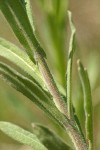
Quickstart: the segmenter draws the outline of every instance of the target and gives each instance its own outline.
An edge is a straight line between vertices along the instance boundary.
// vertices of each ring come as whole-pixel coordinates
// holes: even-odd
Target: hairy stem
[[[45,60],[41,52],[42,51],[36,50],[35,55],[35,60],[37,61],[39,68],[40,71],[42,75],[44,81],[49,91],[53,98],[55,104],[59,111],[63,113],[63,114],[67,116],[67,109],[66,104],[61,95],[58,89],[51,73]]]
[[[70,120],[68,118],[67,109],[66,104],[62,98],[58,89],[55,83],[52,75],[45,60],[42,55],[41,51],[37,50],[35,53],[35,60],[37,61],[39,68],[40,71],[43,77],[45,83],[49,91],[53,97],[54,102],[56,106],[59,110],[61,112],[65,115],[67,116],[67,120],[68,120],[66,123],[66,120],[63,124],[63,125],[68,133],[74,145],[76,150],[87,150],[87,146],[85,141],[84,139],[79,132],[75,125],[72,124],[74,123]]]
[[[82,136],[75,125],[73,125],[73,122],[69,121],[69,123],[63,122],[63,124],[68,134],[71,139],[72,143],[73,143],[76,150],[88,150],[88,148],[85,138],[83,137]]]

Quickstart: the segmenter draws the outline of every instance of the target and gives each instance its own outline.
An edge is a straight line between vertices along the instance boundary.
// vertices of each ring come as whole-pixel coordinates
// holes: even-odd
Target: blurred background
[[[65,77],[67,60],[68,46],[70,34],[70,30],[67,15],[67,9],[71,10],[74,24],[76,29],[76,49],[74,57],[73,66],[73,102],[77,110],[77,114],[80,120],[82,126],[84,131],[83,121],[84,123],[84,114],[82,102],[83,100],[83,95],[78,75],[76,62],[79,57],[86,68],[87,68],[91,85],[93,102],[93,107],[94,129],[94,139],[95,143],[94,144],[95,150],[100,150],[100,68],[99,70],[100,64],[100,0],[79,0],[81,1],[73,0],[69,0],[69,2],[66,0],[31,0],[32,7],[34,20],[35,25],[38,38],[41,42],[41,44],[44,48],[46,52],[49,65],[56,80],[65,88]],[[38,108],[29,100],[21,94],[17,92],[2,81],[0,79],[0,120],[13,122],[21,126],[26,129],[31,130],[31,123],[36,122],[41,123],[46,125],[52,129],[65,139],[70,144],[69,138],[63,133],[62,133],[60,128],[53,122]],[[14,35],[6,20],[0,12],[0,36],[12,42],[21,47],[19,42]],[[8,149],[13,150],[32,150],[29,148],[19,144],[2,133],[0,131],[0,150],[4,150]]]

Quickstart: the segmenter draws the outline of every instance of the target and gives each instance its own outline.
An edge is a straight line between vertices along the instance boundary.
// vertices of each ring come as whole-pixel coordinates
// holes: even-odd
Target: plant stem
[[[68,124],[64,123],[64,126],[67,131],[69,136],[70,136],[71,139],[73,144],[74,144],[76,150],[88,150],[88,148],[87,144],[85,140],[82,136],[77,129],[77,128],[72,125],[67,123]]]
[[[59,111],[63,113],[63,114],[67,116],[67,109],[66,104],[63,99],[58,89],[51,73],[45,60],[40,50],[38,50],[40,49],[36,50],[35,54],[34,54],[36,62],[37,61],[39,68],[40,71],[42,75],[44,81],[49,91],[53,98],[55,104]]]
[[[76,125],[75,127],[72,123],[74,122],[70,122],[72,121],[68,119],[67,110],[66,104],[65,103],[61,96],[59,91],[55,83],[52,75],[44,58],[41,52],[40,50],[39,52],[39,48],[35,53],[35,60],[37,61],[39,68],[40,71],[43,77],[45,83],[49,91],[53,97],[54,102],[59,111],[63,113],[63,114],[67,116],[67,119],[70,121],[65,121],[63,124],[63,125],[68,133],[72,141],[73,142],[76,149],[77,150],[87,150],[87,146],[85,141],[83,137],[81,135],[76,127]]]

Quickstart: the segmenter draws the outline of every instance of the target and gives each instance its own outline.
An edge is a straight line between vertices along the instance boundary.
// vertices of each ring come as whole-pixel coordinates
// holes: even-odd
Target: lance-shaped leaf
[[[47,150],[47,149],[39,140],[36,135],[35,135],[30,132],[25,130],[18,126],[11,123],[7,122],[0,121],[0,130],[2,131],[10,137],[19,142],[25,145],[27,145],[31,147],[36,150]]]
[[[22,45],[23,45],[26,50],[27,54],[28,54],[32,61],[34,61],[33,52],[34,48],[39,50],[42,51],[42,52],[45,57],[45,54],[39,43],[36,38],[34,34],[31,26],[26,12],[20,0],[8,0],[10,1],[6,0],[0,0],[0,8],[5,17],[9,23],[15,34],[19,40]]]
[[[42,91],[40,87],[36,86],[38,85],[36,84],[16,71],[7,65],[3,63],[0,63],[0,74],[1,78],[11,86],[23,94],[28,98],[40,108],[52,119],[62,127],[65,127],[62,125],[69,122],[67,118],[61,114],[54,104],[53,100],[48,97],[48,95],[47,95]]]
[[[32,124],[33,130],[33,132],[38,138],[41,142],[42,143],[49,149],[47,150],[69,150],[70,149],[71,150],[71,148],[67,145],[66,144],[63,140],[62,142],[62,139],[52,131],[48,128],[39,124]]]
[[[30,0],[20,0],[25,8],[26,12],[30,22],[31,26],[33,30],[34,33],[35,31],[35,29],[33,19],[31,5]]]
[[[40,87],[35,83],[33,82],[29,79],[13,69],[4,63],[0,62],[0,70],[1,78],[3,74],[9,81],[10,81],[12,86],[14,86],[17,90],[21,90],[22,89],[21,93],[22,92],[24,95],[26,90],[27,92],[27,93],[31,93],[29,94],[33,95],[33,101],[36,100],[37,97],[37,102],[39,97],[40,97],[42,101],[41,102],[41,103],[45,102],[51,104],[49,103],[50,99],[49,98],[41,88],[42,87]],[[25,94],[27,95],[28,98],[28,94]],[[22,86],[23,88],[23,89],[21,88]],[[8,78],[7,76],[8,74]],[[25,92],[24,90],[25,88]]]
[[[20,68],[24,71],[23,74],[25,75],[26,72],[28,76],[29,74],[28,78],[30,78],[30,76],[33,81],[38,83],[41,88],[43,88],[46,92],[47,90],[45,85],[44,84],[44,80],[43,82],[42,76],[41,76],[39,71],[37,65],[32,62],[25,52],[15,45],[8,41],[0,37],[0,56],[1,56],[10,61]],[[64,90],[58,82],[57,85],[58,86],[60,91],[62,94],[63,95],[65,96],[66,94]]]
[[[66,90],[67,96],[67,104],[68,114],[69,118],[72,118],[73,114],[72,113],[73,109],[72,111],[72,98],[71,94],[72,88],[71,90],[72,84],[71,86],[72,78],[72,66],[73,56],[75,48],[74,41],[75,43],[74,39],[75,41],[75,28],[72,22],[72,18],[71,13],[69,10],[68,13],[69,20],[71,31],[71,35],[69,43],[68,59],[67,68],[67,74],[66,72],[67,80],[67,92]]]
[[[81,82],[83,90],[84,98],[84,104],[85,118],[85,122],[86,138],[89,146],[89,150],[91,150],[93,147],[93,128],[92,113],[92,102],[91,91],[90,84],[86,68],[85,69],[80,61],[79,59],[78,62],[78,69]]]
[[[0,38],[0,56],[1,56],[10,61],[19,67],[32,77],[33,79],[34,80],[39,83],[41,87],[45,88],[44,85],[43,81],[37,67],[38,66],[32,63],[32,62],[24,51],[23,51],[15,45],[8,41],[2,38]]]

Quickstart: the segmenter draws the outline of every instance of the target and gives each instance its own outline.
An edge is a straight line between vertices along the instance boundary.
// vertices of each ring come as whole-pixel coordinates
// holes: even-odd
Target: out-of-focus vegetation
[[[76,40],[77,44],[76,49],[76,53],[73,70],[73,100],[74,104],[77,108],[77,114],[81,121],[81,125],[84,120],[83,109],[82,103],[83,99],[82,91],[77,73],[76,60],[79,57],[87,69],[89,74],[92,91],[93,102],[94,116],[94,129],[95,149],[98,150],[100,149],[100,121],[99,117],[100,113],[100,71],[99,67],[100,61],[100,41],[99,43],[100,35],[100,19],[99,15],[100,11],[100,2],[96,0],[83,0],[85,1],[70,0],[68,5],[65,0],[63,0],[61,8],[56,8],[56,1],[52,0],[55,4],[54,5],[55,9],[52,6],[51,0],[36,0],[31,0],[36,27],[38,31],[38,35],[44,48],[46,49],[48,59],[53,73],[58,81],[65,87],[65,75],[67,58],[67,54],[69,34],[69,29],[67,21],[67,11],[68,7],[72,12],[73,16],[73,21],[75,25],[76,29]],[[61,133],[59,128],[54,124],[35,106],[23,96],[19,93],[9,87],[0,80],[0,120],[10,121],[20,125],[27,129],[31,130],[31,123],[33,122],[44,123],[51,128],[53,128],[61,135],[59,136],[65,137],[64,133]],[[0,36],[3,37],[20,46],[19,42],[18,42],[7,23],[1,13],[0,15]],[[0,132],[0,150],[11,149],[22,149],[26,150],[22,145],[18,145],[15,141],[13,141],[5,136],[4,134]],[[59,16],[59,11],[63,11],[62,12],[62,16]],[[61,74],[58,74],[60,70]],[[54,10],[59,10],[55,12]],[[56,28],[54,27],[56,23]],[[27,150],[30,148],[26,148]],[[66,138],[68,141],[67,137]]]

